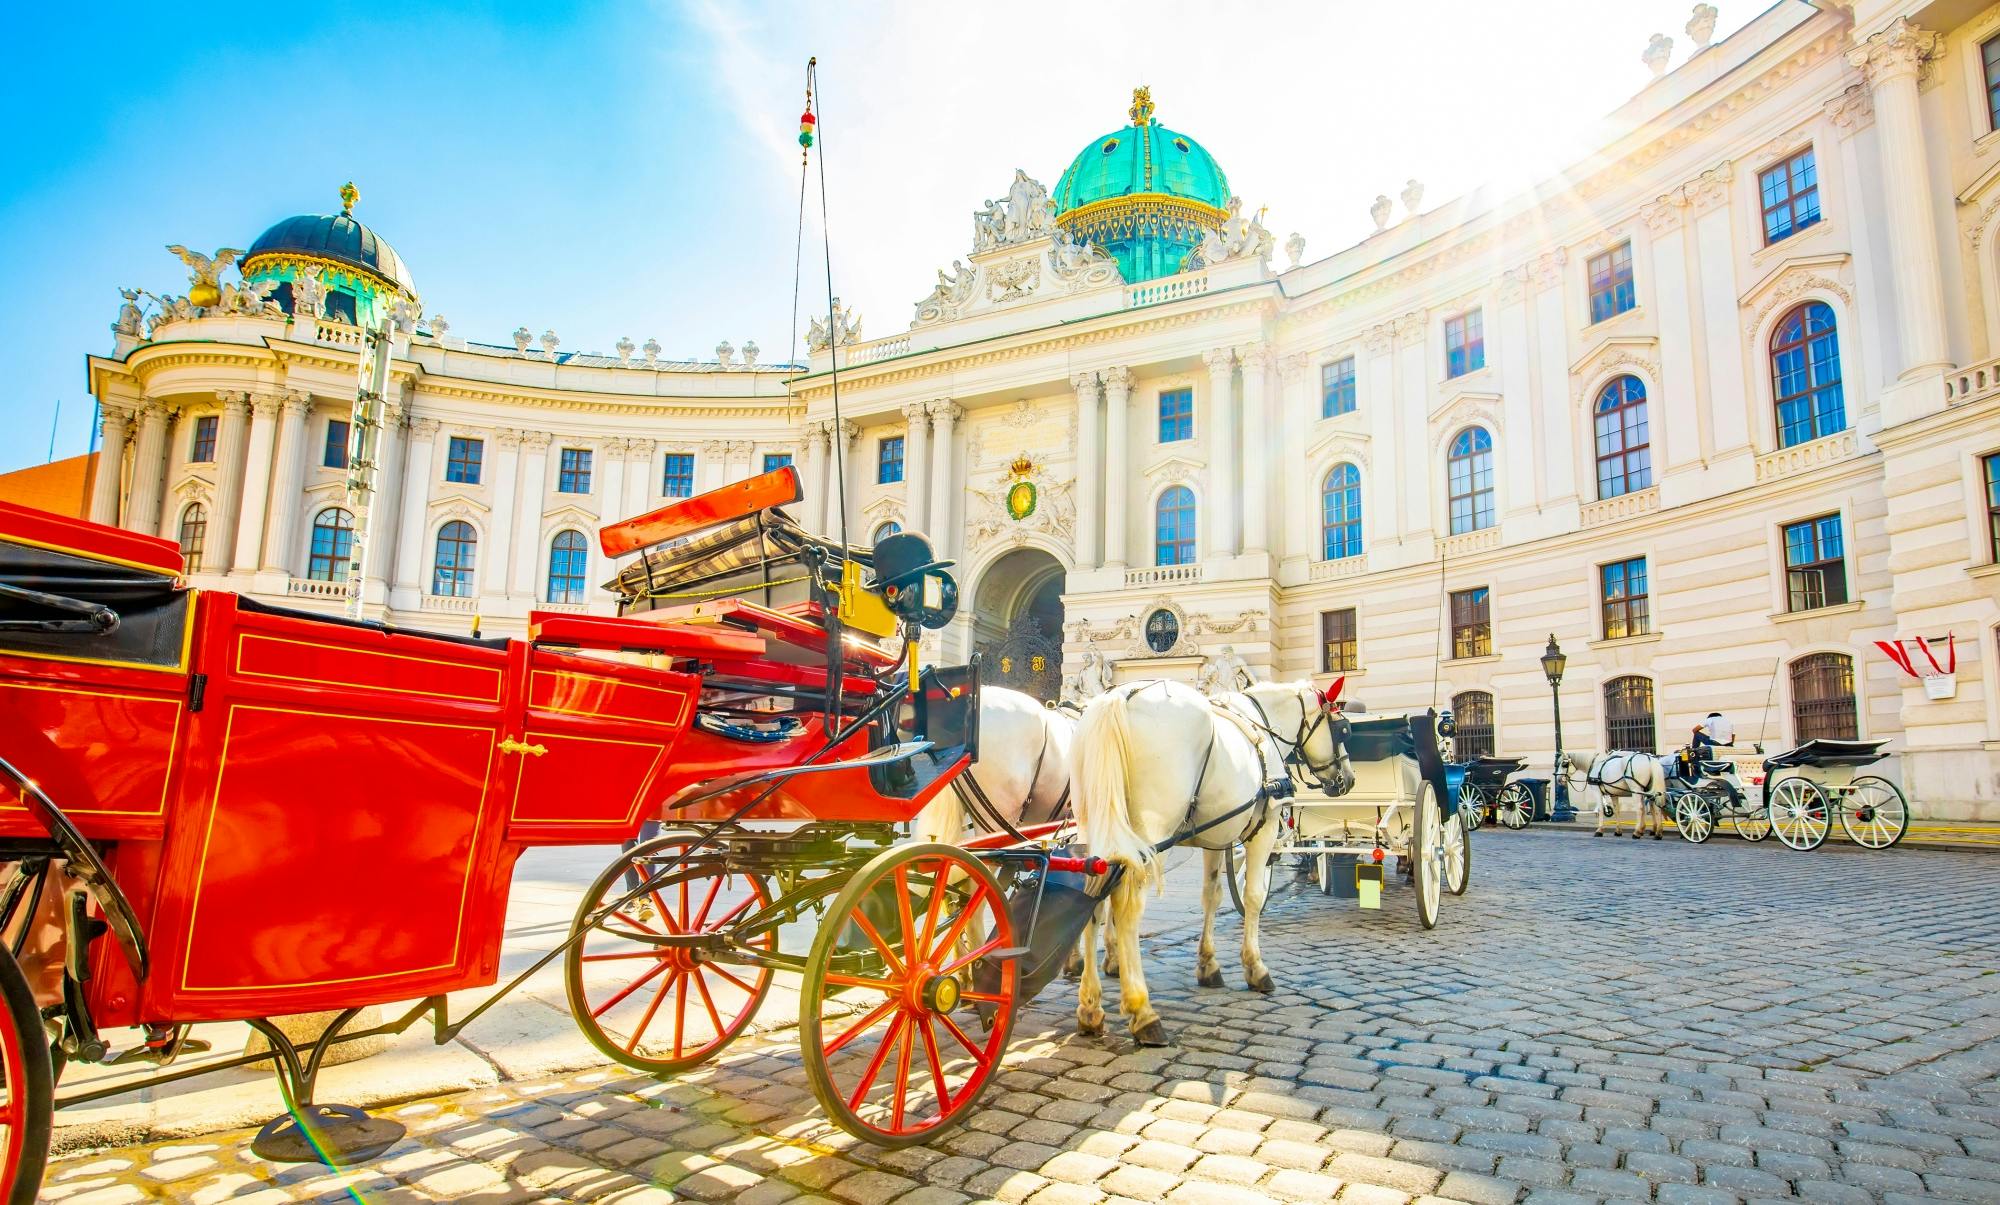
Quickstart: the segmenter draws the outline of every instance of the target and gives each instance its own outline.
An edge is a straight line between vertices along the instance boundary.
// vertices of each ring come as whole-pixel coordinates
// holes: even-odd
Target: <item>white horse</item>
[[[1599,800],[1597,825],[1592,836],[1602,836],[1619,809],[1619,802],[1627,797],[1637,800],[1638,814],[1633,839],[1640,839],[1645,833],[1649,814],[1652,821],[1652,834],[1655,840],[1662,839],[1665,824],[1668,766],[1665,760],[1654,755],[1635,751],[1617,751],[1599,755],[1590,762],[1585,777],[1586,785],[1595,789]],[[1566,783],[1579,765],[1575,754],[1565,753],[1564,775]]]
[[[1014,826],[1044,823],[1057,817],[1069,796],[1071,752],[1077,725],[1076,713],[1046,706],[1028,694],[1001,687],[981,686],[979,710],[979,761],[965,772],[1001,819]],[[913,836],[917,841],[955,843],[964,835],[968,810],[955,787],[940,792],[913,823]],[[981,833],[1000,831],[975,809],[972,822]]]
[[[1184,683],[1152,682],[1119,687],[1090,701],[1076,735],[1073,808],[1088,849],[1124,869],[1112,896],[1112,932],[1121,971],[1120,1004],[1138,1044],[1166,1045],[1167,1035],[1150,1003],[1139,959],[1138,939],[1146,886],[1163,846],[1188,843],[1204,850],[1203,896],[1204,922],[1198,952],[1198,981],[1205,986],[1221,986],[1213,939],[1214,920],[1224,893],[1225,851],[1242,842],[1247,866],[1264,866],[1277,837],[1272,798],[1289,793],[1293,769],[1312,774],[1329,793],[1339,793],[1351,779],[1340,740],[1345,723],[1310,683],[1263,684],[1211,701]],[[1259,920],[1266,893],[1264,875],[1247,875],[1242,960],[1247,983],[1255,991],[1275,989],[1259,948]],[[1094,962],[1095,923],[1085,930],[1085,959],[1077,1015],[1082,1033],[1103,1032],[1102,987]]]

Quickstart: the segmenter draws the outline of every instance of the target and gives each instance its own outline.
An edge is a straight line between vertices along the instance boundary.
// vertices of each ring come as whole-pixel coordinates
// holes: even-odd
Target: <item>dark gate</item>
[[[1043,634],[1041,622],[1030,613],[1015,618],[1003,639],[980,646],[982,683],[1003,686],[1029,694],[1045,702],[1056,700],[1060,694],[1062,658],[1060,640]]]

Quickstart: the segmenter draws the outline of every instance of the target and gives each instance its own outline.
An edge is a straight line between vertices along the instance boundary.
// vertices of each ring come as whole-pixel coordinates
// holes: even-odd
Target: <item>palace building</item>
[[[280,220],[232,259],[190,254],[186,297],[129,296],[110,351],[87,362],[104,417],[90,517],[180,539],[193,582],[303,607],[340,607],[351,527],[345,458],[364,326],[389,317],[397,330],[364,597],[370,614],[404,626],[520,631],[531,609],[611,611],[597,527],[790,460],[802,469],[807,526],[865,541],[895,526],[925,530],[956,561],[966,605],[933,652],[951,661],[982,651],[988,680],[1080,697],[1133,677],[1336,679],[1372,709],[1451,707],[1462,746],[1548,759],[1554,743],[1551,689],[1537,660],[1552,636],[1569,658],[1559,692],[1567,746],[1674,749],[1711,709],[1772,751],[1809,736],[1888,738],[1918,816],[2000,818],[2000,4],[1780,2],[1713,45],[1714,9],[1698,7],[1680,47],[1658,37],[1643,55],[1655,78],[1611,118],[1623,134],[1528,195],[1424,205],[1420,186],[1375,202],[1373,235],[1319,259],[1274,238],[1227,164],[1227,132],[1181,133],[1201,120],[1143,89],[1065,164],[1015,171],[1005,196],[975,213],[973,239],[896,332],[869,339],[845,310],[812,325],[807,365],[765,364],[751,344],[700,363],[661,360],[657,344],[584,354],[522,328],[497,344],[468,341],[443,321],[451,283],[425,281],[352,212]],[[1954,636],[1956,681],[1928,692],[1872,642]],[[841,421],[830,411],[833,358],[839,357]]]

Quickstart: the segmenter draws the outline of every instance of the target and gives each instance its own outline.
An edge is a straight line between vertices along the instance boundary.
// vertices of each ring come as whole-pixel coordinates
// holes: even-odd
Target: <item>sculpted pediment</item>
[[[429,502],[429,509],[434,512],[447,509],[454,509],[464,515],[489,513],[491,509],[486,503],[471,495],[459,491],[434,498]]]
[[[1739,304],[1745,315],[1744,329],[1747,334],[1755,332],[1773,311],[1811,292],[1823,292],[1835,296],[1845,305],[1852,305],[1853,275],[1851,255],[1844,253],[1801,256],[1779,262],[1762,278],[1743,293]]]
[[[1433,426],[1444,425],[1455,428],[1475,419],[1489,423],[1497,430],[1497,417],[1501,411],[1502,400],[1499,394],[1486,391],[1466,391],[1453,396],[1431,412],[1429,420]]]
[[[1312,442],[1308,447],[1307,462],[1311,464],[1340,461],[1351,461],[1364,469],[1369,467],[1371,444],[1369,436],[1364,433],[1337,430],[1329,432]]]
[[[997,309],[1124,284],[1114,259],[1092,245],[1075,243],[1055,223],[1053,203],[1044,187],[1019,169],[1003,195],[974,212],[974,242],[968,262],[954,259],[949,272],[940,268],[932,293],[916,302],[911,329],[959,320]]]
[[[1180,455],[1169,455],[1146,466],[1142,471],[1143,477],[1157,482],[1180,484],[1198,481],[1206,466],[1194,460]]]
[[[594,526],[597,522],[597,515],[571,504],[567,504],[543,511],[544,524],[574,523],[579,525]]]
[[[1661,367],[1658,339],[1648,336],[1627,336],[1608,339],[1574,363],[1569,370],[1572,382],[1573,401],[1581,402],[1586,394],[1593,391],[1610,376],[1627,371],[1637,371],[1650,383],[1657,385],[1660,379]]]

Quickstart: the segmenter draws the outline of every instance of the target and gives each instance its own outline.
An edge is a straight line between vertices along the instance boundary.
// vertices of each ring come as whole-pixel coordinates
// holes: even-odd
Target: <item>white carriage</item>
[[[1828,838],[1835,814],[1848,838],[1869,849],[1885,849],[1898,843],[1908,830],[1909,808],[1901,789],[1886,777],[1856,772],[1885,758],[1886,740],[1857,741],[1814,739],[1763,761],[1764,793],[1770,826],[1784,845],[1797,850],[1814,850]]]
[[[1369,906],[1369,885],[1407,868],[1422,927],[1435,928],[1444,894],[1463,895],[1469,886],[1471,864],[1470,831],[1446,785],[1444,765],[1437,743],[1435,712],[1345,713],[1350,729],[1344,744],[1353,785],[1336,795],[1303,790],[1278,808],[1275,821],[1283,826],[1265,875],[1297,874],[1331,895],[1338,869],[1351,857],[1360,883],[1362,907]],[[1238,911],[1242,911],[1241,848],[1230,850],[1229,883]]]

